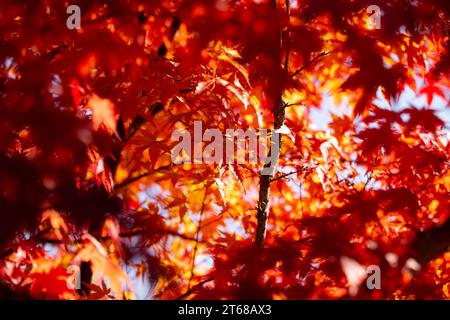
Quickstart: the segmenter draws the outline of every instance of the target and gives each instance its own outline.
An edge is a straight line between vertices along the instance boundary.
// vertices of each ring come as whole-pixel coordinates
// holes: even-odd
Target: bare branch
[[[129,178],[124,181],[120,183],[115,185],[115,190],[117,190],[126,186],[137,181],[154,173],[159,172],[170,168],[174,165],[173,164],[169,164],[169,165],[162,166],[158,168],[151,171],[145,172],[138,175],[134,177]]]
[[[430,261],[436,258],[449,250],[450,246],[450,218],[444,224],[438,227],[433,228],[423,232],[418,233],[412,245],[413,250],[416,254],[417,259],[420,265],[424,266]]]
[[[286,8],[286,12],[288,17],[287,34],[286,49],[286,53],[284,65],[284,70],[287,71],[288,71],[289,66],[290,50],[290,7],[290,0],[286,0],[285,2]]]
[[[281,128],[284,123],[285,117],[285,103],[280,99],[274,112],[274,133],[271,135],[270,144],[271,145],[268,157],[270,160],[264,167],[266,172],[260,174],[260,181],[259,198],[257,208],[257,219],[256,242],[260,247],[264,246],[266,236],[267,222],[270,205],[270,184],[273,178],[280,154],[282,134],[275,132],[277,129]],[[278,143],[274,150],[275,154],[272,154],[273,145]]]
[[[319,54],[315,57],[300,68],[295,71],[295,72],[291,74],[291,77],[295,77],[296,76],[302,72],[307,68],[316,62],[321,58],[330,54],[334,52],[336,50],[332,50],[327,52],[326,51]]]

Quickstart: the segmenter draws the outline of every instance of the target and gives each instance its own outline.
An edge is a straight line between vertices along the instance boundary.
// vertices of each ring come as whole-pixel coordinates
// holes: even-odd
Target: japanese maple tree
[[[51,299],[445,299],[450,298],[450,172],[449,92],[450,52],[450,2],[446,0],[131,0],[0,1],[0,298]],[[268,144],[281,141],[271,152],[272,167],[226,161],[219,163],[173,163],[174,131],[183,131],[194,135],[194,122],[202,122],[202,129],[245,129],[269,130]],[[68,28],[68,7],[74,5],[80,9],[80,28]],[[379,283],[373,288],[366,285],[370,267],[379,272]]]

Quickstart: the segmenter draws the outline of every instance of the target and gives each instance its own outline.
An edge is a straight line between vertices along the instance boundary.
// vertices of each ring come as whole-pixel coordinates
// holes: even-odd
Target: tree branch
[[[304,65],[291,74],[291,77],[294,77],[302,72],[307,68],[313,64],[321,58],[330,54],[334,52],[336,50],[332,50],[327,52],[326,51],[322,52],[315,57]]]
[[[284,65],[284,69],[287,73],[288,72],[290,55],[290,0],[286,0],[285,3],[286,7],[286,11],[288,19],[287,32],[286,52],[286,53]]]
[[[191,237],[187,235],[182,234],[174,230],[167,229],[163,229],[163,230],[158,231],[155,233],[159,234],[175,236],[189,241],[196,241],[196,238]],[[140,235],[144,233],[144,230],[141,228],[136,228],[130,230],[124,231],[120,233],[120,237],[126,238],[128,237],[132,237]]]
[[[134,177],[129,178],[120,183],[115,185],[115,190],[117,190],[126,186],[137,181],[154,173],[159,172],[170,168],[174,165],[173,164],[169,164],[169,165],[162,166],[156,169],[142,173]]]
[[[270,139],[270,148],[268,154],[268,158],[260,175],[259,188],[259,197],[257,207],[257,226],[255,238],[255,241],[258,246],[263,247],[265,242],[270,204],[270,185],[274,175],[279,160],[281,145],[281,139],[282,135],[276,131],[283,126],[285,119],[285,109],[286,105],[282,99],[282,90],[280,90],[279,95],[276,100],[273,110],[274,122],[274,128],[273,133]],[[272,0],[271,5],[277,10],[277,0]],[[280,34],[280,49],[281,51],[283,46],[282,37]]]
[[[277,104],[277,108],[275,108],[274,117],[274,130],[270,140],[270,150],[268,156],[269,161],[264,166],[264,172],[260,174],[260,181],[259,198],[257,208],[257,219],[256,242],[260,247],[264,246],[266,236],[267,222],[270,205],[270,185],[274,175],[279,158],[281,146],[281,134],[274,131],[280,128],[281,128],[284,123],[285,117],[285,107],[284,102],[280,99]],[[273,150],[275,154],[271,154]]]

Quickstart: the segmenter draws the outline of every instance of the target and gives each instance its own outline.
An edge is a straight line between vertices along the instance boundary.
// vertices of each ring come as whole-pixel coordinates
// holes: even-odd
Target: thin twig
[[[271,182],[273,182],[287,177],[292,175],[306,170],[307,169],[303,167],[295,171],[280,175],[279,176],[272,179]]]
[[[285,2],[286,6],[286,11],[288,19],[287,32],[286,55],[285,58],[284,66],[284,70],[287,71],[288,71],[290,54],[290,0],[286,0]]]
[[[362,190],[365,191],[369,183],[372,181],[373,177],[373,170],[369,171],[367,175],[369,176],[368,177],[364,185]]]
[[[171,229],[166,230],[162,229],[164,230],[157,231],[154,233],[159,234],[175,236],[189,241],[196,241],[196,238],[191,237],[187,235],[182,234],[174,230],[169,230]],[[120,237],[125,238],[137,236],[142,235],[145,231],[141,228],[135,228],[135,229],[124,231],[120,233]]]
[[[206,198],[207,196],[208,186],[205,188],[203,200],[198,223],[197,228],[195,240],[195,245],[193,251],[193,255],[191,268],[190,273],[190,278],[188,284],[188,290],[192,289],[191,288],[191,283],[194,277],[194,273],[195,263],[198,247],[200,233],[203,216],[205,207]]]
[[[154,173],[156,173],[170,168],[174,165],[173,164],[169,164],[169,165],[162,166],[156,169],[142,173],[134,177],[129,178],[126,180],[118,184],[116,184],[115,189],[116,190],[117,190],[126,186],[137,181]]]
[[[304,65],[291,74],[291,77],[294,77],[302,72],[311,65],[313,64],[321,58],[330,54],[334,52],[336,50],[332,50],[330,51],[326,51],[322,52],[315,57]]]
[[[255,242],[259,247],[263,247],[265,242],[270,205],[270,184],[278,164],[281,148],[281,143],[282,135],[275,131],[283,126],[285,119],[285,109],[286,105],[282,98],[282,93],[280,92],[277,98],[273,109],[274,125],[274,132],[270,139],[270,148],[268,154],[268,159],[271,159],[264,166],[263,172],[260,173],[259,184],[259,191],[257,209],[257,224],[255,238]],[[275,0],[271,2],[275,9],[277,8],[277,1]],[[282,43],[280,38],[280,48],[282,48]]]
[[[197,289],[201,287],[206,283],[214,280],[214,278],[209,278],[200,282],[188,290],[183,294],[174,300],[180,300],[185,298],[191,294]]]
[[[286,104],[286,108],[297,106],[303,106],[304,108],[305,104],[304,102],[300,102],[298,103],[290,103]]]

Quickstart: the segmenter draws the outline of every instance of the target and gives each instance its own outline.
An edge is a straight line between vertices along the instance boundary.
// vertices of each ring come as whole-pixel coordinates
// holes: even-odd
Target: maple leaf
[[[101,98],[94,93],[89,99],[87,106],[92,112],[92,118],[94,129],[97,130],[102,127],[107,130],[110,134],[114,134],[118,136],[117,129],[117,121],[119,117],[114,105],[109,99],[105,99]]]
[[[440,97],[446,101],[447,101],[447,98],[444,92],[437,85],[431,84],[432,85],[427,85],[422,87],[419,92],[419,95],[425,95],[427,99],[427,103],[430,107],[432,103],[435,96],[436,96]]]

